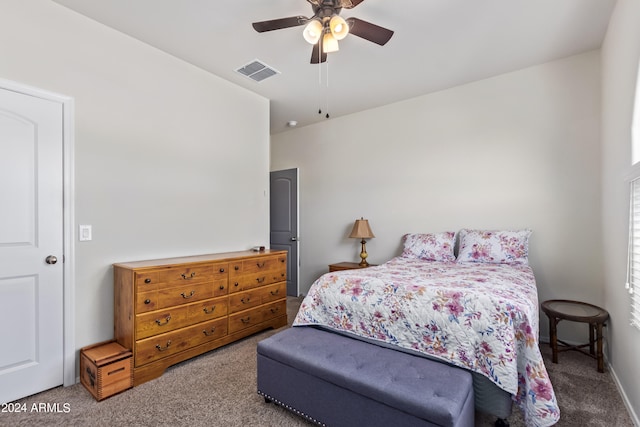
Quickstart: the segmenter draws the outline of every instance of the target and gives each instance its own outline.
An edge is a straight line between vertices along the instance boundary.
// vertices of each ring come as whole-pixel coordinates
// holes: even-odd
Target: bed
[[[455,232],[403,235],[403,254],[380,265],[363,269],[341,271],[325,274],[313,283],[293,323],[294,327],[312,326],[323,328],[439,360],[471,371],[490,385],[476,400],[476,408],[484,410],[478,400],[490,403],[487,412],[491,413],[492,392],[507,394],[521,408],[527,426],[548,426],[557,423],[561,413],[538,346],[538,301],[535,277],[528,263],[528,241],[530,230],[506,231],[465,230],[460,230],[458,256],[454,256]]]

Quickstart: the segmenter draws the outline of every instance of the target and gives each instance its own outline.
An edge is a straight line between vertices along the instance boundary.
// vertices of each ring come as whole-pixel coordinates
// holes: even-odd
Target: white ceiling
[[[301,26],[258,34],[251,26],[252,22],[299,15],[311,17],[311,5],[305,0],[53,0],[58,3],[263,96],[270,100],[272,133],[287,131],[287,121],[296,120],[299,127],[325,120],[326,111],[333,118],[425,94],[594,49],[600,47],[616,0],[365,0],[355,8],[342,10],[341,17],[356,17],[393,30],[395,34],[384,47],[352,35],[341,41],[339,52],[329,54],[327,63],[321,66],[310,64],[311,46],[304,41]],[[235,71],[257,58],[281,73],[257,83]]]

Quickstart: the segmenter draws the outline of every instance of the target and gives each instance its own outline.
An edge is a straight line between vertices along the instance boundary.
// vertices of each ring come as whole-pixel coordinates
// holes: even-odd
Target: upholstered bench
[[[267,402],[272,401],[320,425],[353,427],[358,426],[474,426],[474,395],[471,375],[467,371],[424,358],[310,327],[292,327],[257,343],[257,389]]]

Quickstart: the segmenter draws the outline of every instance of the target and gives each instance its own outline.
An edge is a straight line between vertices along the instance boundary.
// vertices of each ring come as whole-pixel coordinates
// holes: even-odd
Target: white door
[[[0,328],[0,403],[4,403],[63,384],[63,115],[63,107],[60,103],[0,88],[0,311],[2,318]]]

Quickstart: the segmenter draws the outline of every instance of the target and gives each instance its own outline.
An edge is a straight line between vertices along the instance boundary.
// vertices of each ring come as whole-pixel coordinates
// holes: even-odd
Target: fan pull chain
[[[321,56],[321,45],[319,45],[318,54],[318,106],[319,104],[318,114],[322,114],[322,110],[320,106],[321,105],[322,87],[322,63],[320,62]]]
[[[325,116],[328,120],[330,116],[329,113],[329,64],[327,60],[326,65],[326,84],[325,99],[326,112],[327,111],[326,116]]]
[[[322,106],[321,108],[322,100],[322,64],[321,60],[322,56],[322,44],[320,40],[318,51],[318,81],[319,85],[318,102],[319,105],[318,114],[322,114]],[[329,96],[328,92],[329,88],[329,66],[328,61],[325,61],[326,65],[326,77],[325,102],[326,113],[325,118],[329,120],[330,116],[328,111],[329,109]]]

